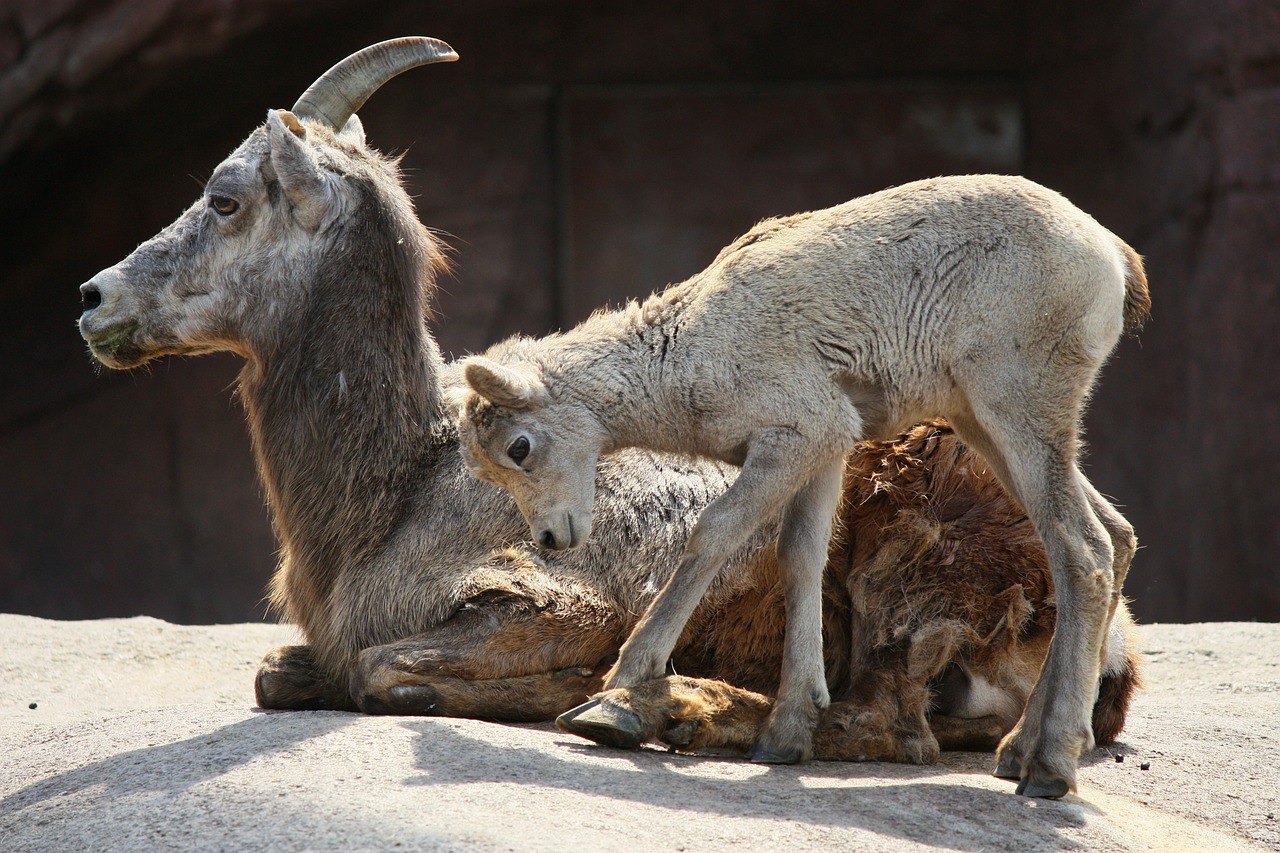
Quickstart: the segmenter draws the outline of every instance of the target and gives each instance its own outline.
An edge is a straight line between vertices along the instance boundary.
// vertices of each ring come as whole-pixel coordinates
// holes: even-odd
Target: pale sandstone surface
[[[653,749],[629,753],[597,747],[545,726],[512,726],[468,720],[364,716],[341,713],[265,713],[254,708],[251,680],[259,658],[272,645],[297,641],[292,627],[272,625],[178,626],[148,618],[66,622],[0,614],[0,847],[7,851],[305,850],[715,850],[724,848],[862,850],[1280,850],[1280,624],[1236,623],[1143,626],[1148,688],[1136,701],[1120,746],[1085,756],[1079,794],[1055,803],[1013,797],[1011,784],[987,776],[991,756],[949,753],[937,767],[822,763],[793,767],[762,767],[731,759],[680,756]]]

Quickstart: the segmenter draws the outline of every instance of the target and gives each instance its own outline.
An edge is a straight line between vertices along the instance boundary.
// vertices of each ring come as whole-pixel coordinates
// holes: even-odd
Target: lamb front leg
[[[791,428],[776,428],[762,431],[752,438],[740,475],[731,487],[707,506],[691,534],[680,563],[621,648],[618,660],[605,679],[605,689],[633,687],[664,675],[666,666],[683,630],[719,570],[765,519],[773,517],[814,473],[800,466],[814,457],[806,439]]]
[[[844,464],[842,455],[837,455],[795,495],[784,514],[777,547],[779,573],[785,587],[786,627],[778,700],[751,754],[751,761],[763,763],[795,763],[807,760],[811,755],[813,733],[821,713],[830,703],[824,668],[822,625],[822,574],[825,566],[834,515],[840,498]]]

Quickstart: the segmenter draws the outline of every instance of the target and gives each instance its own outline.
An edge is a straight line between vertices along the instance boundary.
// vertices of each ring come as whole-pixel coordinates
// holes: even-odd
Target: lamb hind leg
[[[1035,419],[1034,397],[1025,397],[1029,402],[1018,409],[1027,418],[1023,425],[1004,422],[991,415],[978,422],[960,417],[955,425],[963,440],[980,450],[1008,488],[1022,503],[1045,546],[1053,576],[1058,617],[1047,657],[1020,720],[999,746],[996,776],[1019,780],[1018,794],[1056,799],[1074,788],[1079,753],[1092,745],[1091,712],[1097,688],[1101,651],[1112,600],[1113,552],[1109,535],[1092,510],[1074,460],[1074,429],[1062,429],[1063,412],[1052,412]],[[1027,428],[1029,422],[1041,425],[1039,432]]]
[[[1099,520],[1106,529],[1111,539],[1114,555],[1112,567],[1113,577],[1113,586],[1107,625],[1114,619],[1123,595],[1123,587],[1133,557],[1137,548],[1137,541],[1133,527],[1107,498],[1101,494],[1078,469],[1079,481],[1084,489],[1092,509]],[[1106,642],[1102,651],[1101,665],[1106,668]]]
[[[1055,629],[1046,660],[1020,720],[999,747],[996,776],[1019,779],[1018,794],[1055,798],[1075,789],[1075,773],[1080,752],[1093,746],[1092,709],[1096,696],[1102,650],[1112,599],[1112,552],[1109,537],[1089,508],[1078,485],[1070,481],[1065,490],[1072,499],[1061,516],[1046,523],[1037,523],[1053,569],[1057,614]]]

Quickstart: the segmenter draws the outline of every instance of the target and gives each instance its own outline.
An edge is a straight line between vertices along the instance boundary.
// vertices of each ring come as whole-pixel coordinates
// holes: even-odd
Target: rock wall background
[[[167,361],[132,375],[95,371],[75,330],[79,284],[164,226],[197,196],[203,178],[274,107],[287,107],[332,61],[379,39],[420,32],[449,40],[463,61],[414,71],[388,84],[361,113],[373,144],[402,153],[421,216],[455,247],[458,272],[441,293],[435,327],[444,349],[458,355],[515,331],[540,333],[575,322],[596,305],[646,293],[701,269],[721,246],[761,217],[822,206],[919,176],[972,171],[1020,172],[1062,191],[1147,256],[1155,318],[1138,339],[1127,339],[1105,373],[1089,415],[1089,476],[1123,506],[1143,542],[1127,587],[1143,620],[1280,619],[1275,438],[1280,436],[1280,340],[1276,336],[1280,211],[1280,6],[1260,0],[918,2],[656,2],[634,6],[551,0],[475,0],[466,4],[397,2],[12,0],[0,3],[0,423],[0,610],[61,618],[145,614],[188,623],[255,618],[275,548],[231,384],[239,363],[229,356]]]

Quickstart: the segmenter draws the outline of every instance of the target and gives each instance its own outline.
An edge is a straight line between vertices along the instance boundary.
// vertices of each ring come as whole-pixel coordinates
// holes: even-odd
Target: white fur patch
[[[989,716],[996,716],[1008,719],[1013,719],[1020,715],[1019,705],[1014,696],[985,678],[970,672],[969,688],[964,700],[959,706],[951,711],[951,715],[959,718],[974,719]]]

